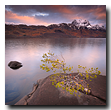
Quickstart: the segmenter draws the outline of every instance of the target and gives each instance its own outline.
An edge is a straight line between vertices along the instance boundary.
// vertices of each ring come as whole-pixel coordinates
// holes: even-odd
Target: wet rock
[[[10,61],[8,65],[10,68],[14,69],[18,69],[23,66],[20,62],[16,61]]]

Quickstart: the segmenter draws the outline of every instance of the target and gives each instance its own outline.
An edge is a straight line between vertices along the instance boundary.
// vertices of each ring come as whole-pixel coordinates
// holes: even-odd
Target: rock
[[[95,81],[89,81],[89,84],[91,88],[93,95],[88,95],[82,92],[78,91],[72,94],[71,94],[65,90],[62,90],[64,89],[58,87],[58,88],[55,87],[50,80],[51,75],[47,77],[38,81],[39,85],[35,92],[32,95],[27,101],[27,105],[106,105],[106,77],[104,76],[99,75],[98,77],[93,80]],[[19,102],[15,104],[18,105],[23,105],[23,103],[19,103],[22,101],[19,101]],[[73,76],[77,75],[75,74],[77,73],[72,73]],[[78,96],[81,92],[81,96],[80,97]]]
[[[20,62],[16,61],[13,61],[9,62],[8,66],[13,69],[18,69],[23,66]]]
[[[16,105],[27,105],[27,101],[26,101],[28,98],[27,94],[26,96],[25,96],[20,100],[18,100],[20,101],[15,104]]]

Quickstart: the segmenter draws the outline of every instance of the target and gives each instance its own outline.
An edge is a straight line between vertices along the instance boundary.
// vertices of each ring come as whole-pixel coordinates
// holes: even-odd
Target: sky
[[[88,20],[92,26],[97,24],[101,26],[105,26],[106,28],[106,5],[5,5],[5,23],[10,24],[18,24],[35,25],[43,25],[47,26],[51,24],[67,23],[71,23],[73,20],[77,19]]]

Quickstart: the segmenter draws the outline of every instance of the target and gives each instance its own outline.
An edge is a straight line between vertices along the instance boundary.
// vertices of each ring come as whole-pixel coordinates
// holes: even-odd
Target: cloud
[[[33,19],[33,21],[35,20],[39,20],[43,22],[43,21],[50,24],[53,23],[62,23],[64,22],[69,23],[73,21],[75,19],[85,19],[90,20],[88,21],[94,24],[98,23],[99,24],[104,24],[105,26],[106,22],[106,6],[104,5],[6,5],[5,8],[7,11],[11,11],[13,13],[17,14],[19,16],[25,16],[29,17]]]
[[[106,18],[106,9],[105,5],[100,6],[98,5],[85,5],[81,6],[82,5],[78,6],[74,6],[73,9],[74,11],[75,9],[75,13],[73,15],[69,15],[66,17],[70,17],[68,18],[72,20],[73,19],[86,19],[90,21],[91,20],[95,21],[99,21],[100,23],[101,20],[105,20]]]
[[[36,13],[36,16],[49,16],[49,14],[45,13]]]
[[[10,11],[5,11],[5,21],[8,22],[13,22],[18,23],[16,22],[21,23],[22,23],[30,25],[49,25],[47,23],[43,21],[32,16],[31,17],[29,16],[21,16],[17,14]]]
[[[37,12],[41,12],[52,13],[65,13],[69,14],[73,13],[71,9],[70,11],[70,7],[69,9],[70,5],[6,5],[5,8],[6,9],[8,10],[9,9],[13,12],[21,14],[29,14]]]
[[[88,10],[87,12],[92,13],[93,13],[94,16],[96,16],[96,19],[106,19],[106,8],[103,4],[103,6],[98,6],[97,8]]]
[[[17,14],[19,16],[24,16],[35,17],[33,18],[38,19],[48,23],[48,24],[55,23],[70,22],[69,19],[66,18],[62,15],[65,14],[70,14],[73,12],[69,9],[67,8],[69,7],[62,5],[44,5],[46,6],[40,5],[33,5],[35,6],[27,5],[23,6],[25,5],[9,5],[11,6],[6,5],[5,8],[8,12],[8,10],[11,11],[13,13]]]

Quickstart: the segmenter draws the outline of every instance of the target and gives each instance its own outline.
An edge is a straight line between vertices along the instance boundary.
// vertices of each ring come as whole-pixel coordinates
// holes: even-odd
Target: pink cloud
[[[6,20],[10,20],[14,21],[15,20],[21,23],[27,24],[30,25],[48,25],[48,23],[36,18],[33,16],[21,16],[17,14],[10,11],[5,11],[5,22],[9,22]]]
[[[86,12],[91,13],[93,14],[93,15],[97,17],[97,19],[106,19],[106,7],[101,6],[95,9],[91,9]]]

